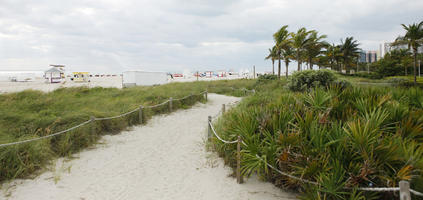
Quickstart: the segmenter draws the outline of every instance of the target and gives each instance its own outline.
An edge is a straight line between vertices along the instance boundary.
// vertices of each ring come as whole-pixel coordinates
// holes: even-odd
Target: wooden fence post
[[[400,192],[400,200],[411,200],[410,187],[410,185],[408,181],[401,181],[399,182]]]
[[[90,118],[92,124],[91,129],[91,134],[95,134],[96,133],[95,124],[95,118],[96,117],[92,116]]]
[[[243,182],[243,178],[241,174],[241,145],[242,141],[241,136],[238,136],[237,149],[237,165],[236,172],[237,180],[238,184],[244,183]]]
[[[172,112],[173,106],[173,101],[172,103],[173,99],[174,98],[170,97],[169,102],[169,112]]]
[[[225,104],[222,104],[222,114],[224,114],[226,109],[225,108]]]
[[[212,120],[212,117],[210,116],[208,116],[208,132],[207,139],[210,139],[211,137],[212,132],[211,134],[212,129],[211,131],[211,125],[210,124]]]
[[[205,94],[205,99],[207,102],[208,96],[208,91],[206,89]]]
[[[143,106],[140,106],[139,109],[139,123],[142,124],[143,122]]]

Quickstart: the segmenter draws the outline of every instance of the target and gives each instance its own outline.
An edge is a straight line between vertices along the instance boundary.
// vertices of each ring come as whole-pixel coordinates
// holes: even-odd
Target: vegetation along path
[[[224,104],[236,102],[239,98],[213,94],[209,94],[209,102],[205,104],[198,104],[187,110],[180,110],[168,115],[154,116],[147,125],[134,127],[132,131],[126,131],[117,135],[103,137],[103,142],[93,149],[81,152],[76,159],[66,162],[58,160],[55,169],[44,173],[33,180],[17,180],[4,187],[1,198],[12,199],[127,199],[208,199],[212,200],[219,199],[295,199],[294,195],[286,193],[275,187],[270,183],[261,182],[253,178],[248,179],[245,183],[240,185],[236,183],[236,179],[229,177],[231,169],[224,166],[223,161],[214,153],[206,152],[204,142],[208,115],[216,115]]]

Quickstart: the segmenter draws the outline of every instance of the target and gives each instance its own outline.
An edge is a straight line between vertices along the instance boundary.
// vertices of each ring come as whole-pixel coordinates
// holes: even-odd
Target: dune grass
[[[0,144],[40,137],[64,130],[89,120],[91,116],[99,117],[110,117],[136,109],[141,105],[145,106],[159,104],[172,97],[176,99],[192,94],[197,94],[207,89],[210,92],[240,96],[246,95],[241,88],[252,88],[254,81],[250,80],[234,80],[230,81],[205,81],[186,83],[175,83],[158,86],[144,87],[136,87],[123,89],[109,88],[87,88],[83,87],[75,88],[62,88],[49,93],[31,90],[20,92],[0,95]],[[124,117],[111,120],[97,121],[64,134],[46,139],[28,143],[4,147],[0,147],[0,182],[17,178],[23,178],[35,175],[55,158],[62,156],[68,156],[96,143],[103,134],[115,134],[130,126],[139,124],[138,111]],[[204,96],[196,95],[185,100],[172,102],[174,110],[188,108],[198,101],[205,102]],[[142,118],[144,122],[154,115],[168,112],[168,104],[154,109],[144,109]]]
[[[272,182],[277,186],[302,192],[301,199],[397,199],[393,192],[379,193],[347,190],[343,187],[398,187],[399,180],[409,180],[413,189],[423,192],[423,90],[415,88],[362,87],[356,86],[345,89],[334,87],[327,89],[317,88],[307,92],[292,92],[277,84],[273,84],[242,101],[239,106],[225,113],[215,124],[217,132],[226,140],[235,140],[239,134],[248,146],[243,146],[241,166],[243,175],[257,174],[263,179]],[[229,165],[235,167],[236,145],[224,144],[213,137],[213,143],[217,151]],[[254,156],[257,154],[272,165],[287,173],[313,181],[318,182],[320,186],[309,185],[278,174]]]

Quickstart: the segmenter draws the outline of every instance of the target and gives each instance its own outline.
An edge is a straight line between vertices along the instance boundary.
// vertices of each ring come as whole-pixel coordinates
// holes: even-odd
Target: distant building
[[[372,63],[377,61],[377,51],[367,51],[366,54],[366,62],[368,63]]]
[[[365,51],[361,51],[359,54],[359,62],[361,63],[365,63],[366,61],[366,52]]]
[[[408,45],[406,44],[396,46],[392,46],[392,43],[384,42],[386,43],[384,43],[380,45],[381,53],[381,57],[383,57],[388,53],[389,53],[393,50],[408,49]],[[418,49],[418,53],[423,53],[423,46],[420,46]]]

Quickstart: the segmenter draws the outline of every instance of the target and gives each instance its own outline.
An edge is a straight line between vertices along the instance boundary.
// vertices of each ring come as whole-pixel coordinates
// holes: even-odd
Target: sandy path
[[[67,162],[57,161],[56,170],[44,173],[33,180],[19,180],[14,182],[8,191],[3,190],[0,199],[74,199],[78,200],[105,199],[149,199],[153,200],[164,199],[180,200],[190,199],[195,200],[200,199],[221,200],[240,199],[295,199],[294,195],[283,192],[269,183],[264,183],[251,178],[241,185],[237,184],[235,179],[228,176],[231,170],[223,165],[222,160],[213,153],[205,151],[203,140],[206,134],[207,116],[217,114],[223,103],[236,102],[238,98],[213,94],[209,94],[210,101],[206,104],[197,104],[192,109],[180,110],[169,115],[156,116],[145,126],[139,126],[117,135],[103,137],[104,144],[97,145],[97,148],[84,151],[77,155],[79,158]],[[9,193],[10,197],[4,197],[5,193]]]

